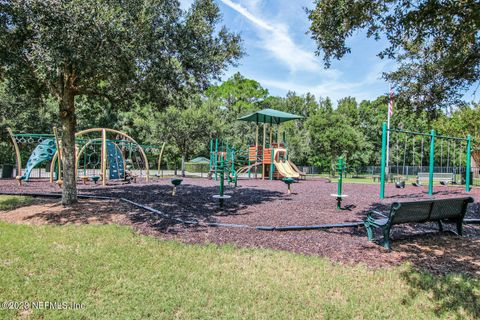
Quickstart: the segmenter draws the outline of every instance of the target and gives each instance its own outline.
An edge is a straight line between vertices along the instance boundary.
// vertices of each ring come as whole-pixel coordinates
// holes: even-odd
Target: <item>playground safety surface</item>
[[[389,183],[386,188],[386,199],[379,200],[379,186],[374,184],[344,184],[344,193],[350,196],[343,201],[345,205],[356,205],[352,210],[336,210],[335,199],[329,195],[335,193],[337,185],[322,179],[301,181],[292,185],[293,194],[286,194],[286,186],[282,181],[240,180],[238,188],[228,187],[226,193],[232,198],[225,201],[224,209],[211,197],[218,193],[218,182],[211,180],[186,178],[178,188],[176,197],[171,196],[172,186],[169,179],[162,179],[148,183],[126,184],[117,183],[105,186],[90,184],[78,184],[79,194],[124,198],[149,206],[175,218],[198,221],[240,225],[250,227],[214,227],[183,225],[169,219],[160,218],[147,211],[114,200],[82,200],[75,206],[64,208],[58,205],[58,200],[40,200],[28,207],[0,213],[0,218],[11,222],[64,224],[69,223],[117,223],[131,225],[141,233],[167,239],[174,239],[190,243],[200,243],[233,244],[240,247],[258,247],[292,251],[303,254],[324,256],[341,263],[362,263],[372,267],[383,267],[408,261],[420,269],[439,274],[460,272],[480,277],[480,225],[464,225],[464,237],[454,236],[447,232],[439,234],[437,224],[395,226],[392,235],[393,240],[392,251],[388,252],[378,245],[368,242],[364,227],[355,227],[300,231],[260,231],[251,227],[260,226],[314,225],[361,221],[368,210],[387,210],[392,202],[428,198],[426,187],[408,186],[404,189],[397,189]],[[44,180],[33,180],[19,187],[14,180],[0,180],[0,192],[29,193],[60,192],[59,187]],[[470,195],[477,201],[470,207],[466,218],[480,219],[480,189],[475,188],[468,194],[459,186],[435,186],[434,198],[443,198]],[[453,226],[446,225],[446,230],[454,230]]]

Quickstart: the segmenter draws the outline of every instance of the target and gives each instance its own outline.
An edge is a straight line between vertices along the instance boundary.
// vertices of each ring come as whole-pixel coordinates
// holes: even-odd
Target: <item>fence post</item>
[[[431,133],[430,153],[429,173],[429,182],[428,193],[431,197],[433,194],[433,183],[434,167],[434,163],[435,143],[435,132],[432,128]]]
[[[387,124],[383,121],[382,128],[382,143],[381,158],[380,179],[380,199],[384,199],[385,184],[385,180],[386,160],[386,148],[387,140],[386,142],[387,128]]]
[[[466,168],[466,192],[470,192],[470,180],[471,162],[471,137],[469,134],[467,137],[467,141]]]

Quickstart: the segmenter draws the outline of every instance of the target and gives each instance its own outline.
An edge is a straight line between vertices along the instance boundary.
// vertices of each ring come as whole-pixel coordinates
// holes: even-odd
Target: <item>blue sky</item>
[[[363,33],[356,34],[346,42],[353,51],[339,61],[334,61],[329,69],[324,69],[323,60],[314,54],[316,47],[314,42],[307,33],[310,24],[304,8],[314,8],[313,0],[215,0],[219,6],[223,16],[223,23],[233,32],[241,34],[246,55],[241,59],[238,67],[232,67],[225,72],[224,80],[237,72],[257,81],[273,95],[283,96],[290,90],[300,94],[311,92],[317,97],[329,97],[334,101],[347,96],[353,96],[359,101],[366,99],[374,99],[380,95],[389,93],[389,85],[381,77],[382,72],[391,71],[395,66],[394,62],[382,60],[375,55],[386,46],[386,42],[367,39]],[[193,0],[181,0],[182,7],[187,10]]]

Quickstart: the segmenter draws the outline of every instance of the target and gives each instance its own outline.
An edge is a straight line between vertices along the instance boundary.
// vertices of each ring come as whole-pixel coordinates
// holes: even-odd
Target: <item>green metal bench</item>
[[[373,228],[378,228],[382,229],[384,238],[383,245],[387,249],[391,250],[390,229],[395,225],[410,223],[414,223],[437,222],[439,226],[439,230],[443,232],[443,227],[442,222],[451,223],[455,223],[457,228],[457,234],[462,235],[463,220],[469,203],[475,202],[472,197],[463,197],[461,198],[439,199],[417,201],[413,202],[394,202],[391,206],[388,216],[378,211],[369,211],[364,221],[364,225],[367,231],[369,241],[373,241]],[[373,217],[378,215],[378,218]]]
[[[451,183],[455,184],[456,182],[456,175],[453,173],[433,173],[433,182],[438,181],[448,183],[446,184]],[[418,173],[416,179],[416,183],[420,185],[421,185],[423,181],[428,183],[429,179],[429,174],[428,172],[424,172],[422,173]]]

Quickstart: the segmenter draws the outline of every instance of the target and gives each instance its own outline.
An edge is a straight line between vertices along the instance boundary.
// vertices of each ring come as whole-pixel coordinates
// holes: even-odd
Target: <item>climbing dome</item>
[[[76,132],[76,171],[77,177],[85,182],[86,180],[101,181],[104,185],[109,180],[124,180],[128,178],[142,178],[149,182],[150,165],[160,170],[160,165],[165,142],[162,147],[147,145],[141,145],[128,135],[117,130],[104,128],[94,128]],[[62,162],[58,161],[61,156],[61,141],[55,127],[54,134],[44,134],[14,133],[8,128],[14,148],[16,159],[16,176],[19,181],[28,181],[30,177],[39,178],[50,178],[51,183],[62,178]],[[25,168],[22,164],[26,164]]]
[[[143,146],[138,143],[131,137],[125,133],[113,129],[101,128],[92,128],[76,133],[76,169],[77,177],[86,178],[99,177],[104,186],[108,180],[124,180],[128,175],[136,177],[141,177],[149,182],[149,163],[145,148],[150,152],[156,152],[158,148],[154,146]],[[51,174],[50,178],[53,183],[61,173],[61,167],[58,166],[58,152],[56,152],[51,163]]]

